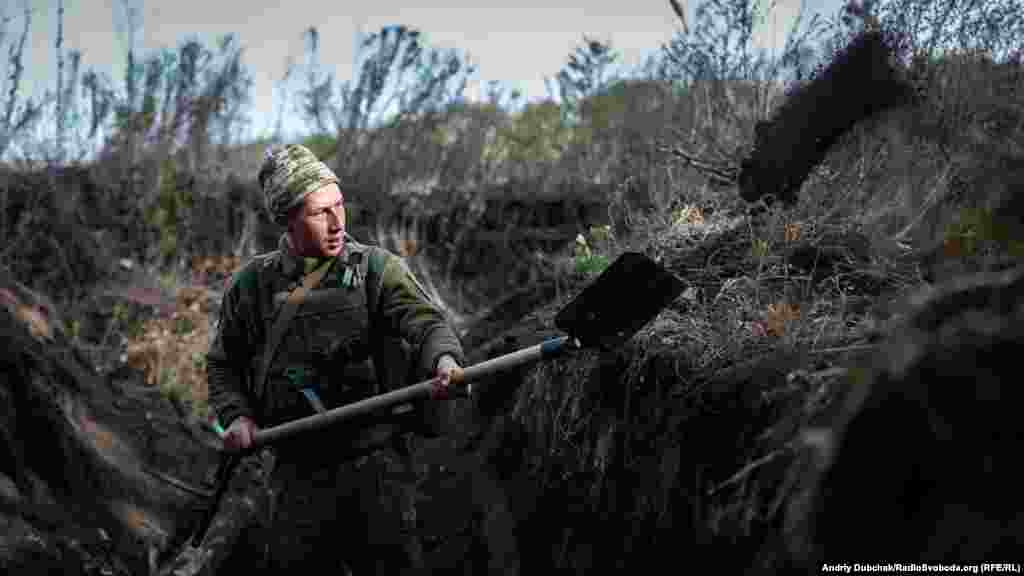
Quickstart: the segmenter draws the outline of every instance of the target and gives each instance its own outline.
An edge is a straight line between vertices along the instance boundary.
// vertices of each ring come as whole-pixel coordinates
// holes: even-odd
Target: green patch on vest
[[[262,257],[257,257],[247,265],[242,267],[235,277],[233,283],[244,294],[252,294],[256,292],[258,288],[258,269],[264,265],[269,255]]]

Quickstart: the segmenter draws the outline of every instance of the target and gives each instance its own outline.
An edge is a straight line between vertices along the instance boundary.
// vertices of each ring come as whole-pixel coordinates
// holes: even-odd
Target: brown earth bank
[[[4,352],[0,383],[2,445],[0,449],[1,521],[0,567],[10,574],[148,574],[159,553],[190,528],[196,517],[194,513],[209,494],[208,475],[216,461],[217,447],[214,434],[188,422],[156,388],[142,384],[140,375],[126,371],[102,378],[63,333],[58,312],[4,271],[0,272],[0,298],[3,302],[0,336]]]

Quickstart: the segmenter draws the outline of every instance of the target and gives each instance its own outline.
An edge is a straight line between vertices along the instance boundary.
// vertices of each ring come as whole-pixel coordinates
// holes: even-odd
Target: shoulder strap
[[[381,275],[385,266],[387,253],[385,251],[374,246],[368,246],[367,271],[366,281],[367,287],[367,304],[371,315],[375,313],[377,308],[377,298],[379,294],[379,287]]]
[[[254,387],[257,397],[262,397],[265,380],[270,364],[286,328],[301,302],[309,291],[321,281],[334,260],[329,259],[319,267],[305,276],[302,283],[293,290],[283,304],[273,325],[268,335],[264,352],[255,377]]]

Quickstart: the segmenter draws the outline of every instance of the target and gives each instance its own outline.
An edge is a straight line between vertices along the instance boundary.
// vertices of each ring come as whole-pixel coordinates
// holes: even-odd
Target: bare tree
[[[66,103],[63,86],[64,76],[63,33],[64,5],[63,0],[58,0],[57,19],[57,33],[55,46],[57,61],[57,73],[56,110],[55,120],[56,130],[56,159],[58,165],[64,163],[65,139],[65,108]]]
[[[321,75],[319,55],[319,33],[316,27],[309,27],[304,34],[307,45],[307,53],[310,59],[306,64],[306,81],[307,87],[302,96],[301,110],[308,123],[319,133],[326,133],[330,131],[328,124],[331,107],[333,75]]]
[[[684,7],[680,4],[678,0],[669,0],[671,6],[673,10],[677,16],[680,20],[682,25],[684,34],[689,34],[689,29],[688,22]]]
[[[142,18],[141,0],[121,0],[123,15],[119,18],[115,18],[115,24],[127,47],[127,58],[125,74],[125,98],[114,108],[122,127],[125,144],[122,148],[123,157],[130,174],[133,170],[137,159],[137,128],[134,124],[135,119],[131,112],[137,103],[138,81],[141,74],[141,67],[137,64],[136,41],[137,33],[141,31],[143,25]]]
[[[566,64],[558,73],[556,78],[561,98],[562,109],[569,119],[577,121],[579,113],[578,107],[581,101],[605,89],[613,81],[612,68],[619,56],[612,46],[610,41],[601,41],[585,35],[582,44],[571,53]]]
[[[94,71],[89,69],[82,77],[82,87],[87,93],[89,105],[89,121],[88,138],[95,138],[99,132],[102,125],[111,112],[115,100],[115,96],[108,80]]]
[[[196,168],[200,171],[206,170],[209,151],[202,148],[218,139],[221,151],[231,144],[235,129],[241,127],[247,121],[243,110],[249,103],[250,94],[253,81],[242,61],[243,50],[235,35],[225,35],[219,42],[218,51],[210,65],[204,71],[203,88],[194,113],[192,125],[197,131],[193,140],[200,143],[195,152]]]
[[[6,100],[3,104],[3,114],[0,118],[0,156],[3,156],[15,138],[25,133],[39,120],[45,104],[45,99],[35,102],[30,98],[21,103],[20,84],[24,70],[23,61],[25,43],[29,35],[32,13],[28,0],[23,0],[23,25],[22,32],[16,44],[12,44],[8,50],[8,60],[9,72],[5,79],[7,83]],[[0,18],[0,47],[6,35],[6,29],[13,18],[3,14]]]
[[[444,51],[428,47],[418,30],[404,26],[388,26],[375,33],[365,35],[358,44],[356,77],[349,81],[339,83],[335,96],[333,75],[321,73],[318,60],[319,36],[315,28],[308,29],[305,34],[308,44],[306,88],[300,94],[299,111],[311,126],[322,131],[334,130],[338,138],[337,166],[352,176],[367,162],[375,148],[374,140],[382,133],[374,130],[385,123],[394,128],[401,127],[414,118],[424,118],[460,96],[473,67],[464,56],[452,51]],[[386,147],[393,152],[401,139],[392,138]]]
[[[287,109],[288,96],[289,92],[288,86],[296,67],[296,65],[293,57],[289,56],[285,64],[285,70],[282,76],[277,83],[278,108],[272,135],[272,140],[279,143],[283,140],[283,125],[285,113]]]

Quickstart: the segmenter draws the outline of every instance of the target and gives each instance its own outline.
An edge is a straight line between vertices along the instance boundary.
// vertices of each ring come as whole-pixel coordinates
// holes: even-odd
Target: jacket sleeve
[[[450,354],[460,365],[464,364],[463,350],[457,337],[443,313],[430,298],[403,259],[393,254],[388,254],[381,276],[378,299],[378,319],[390,333],[400,335],[408,341],[418,353],[419,367],[423,374],[431,374],[440,356]]]
[[[238,281],[238,276],[245,273],[244,269],[232,278],[224,294],[216,325],[211,338],[207,356],[208,404],[226,429],[237,417],[244,415],[254,419],[254,412],[245,386],[248,369],[248,343],[252,325]]]

